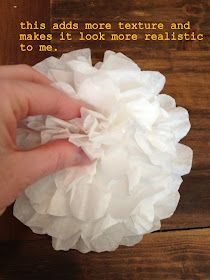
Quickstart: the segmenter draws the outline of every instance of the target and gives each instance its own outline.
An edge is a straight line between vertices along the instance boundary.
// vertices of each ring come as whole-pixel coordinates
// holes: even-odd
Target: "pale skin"
[[[36,71],[32,67],[25,65],[15,65],[13,66],[0,66],[0,212],[14,201],[24,190],[28,186],[40,178],[58,170],[71,166],[89,164],[89,160],[82,150],[66,140],[57,140],[28,151],[23,151],[17,148],[16,143],[16,129],[18,121],[28,116],[43,114],[46,115],[52,115],[61,119],[68,120],[80,116],[80,110],[81,104],[75,100],[71,99],[61,92],[50,85],[51,81]]]

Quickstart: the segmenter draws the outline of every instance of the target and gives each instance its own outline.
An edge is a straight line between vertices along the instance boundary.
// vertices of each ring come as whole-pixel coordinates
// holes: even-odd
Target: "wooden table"
[[[180,189],[181,197],[179,205],[173,217],[163,221],[161,231],[145,236],[141,243],[133,247],[122,247],[111,253],[95,253],[81,254],[75,251],[63,252],[53,251],[49,237],[34,234],[12,216],[11,206],[0,219],[0,280],[17,279],[101,279],[129,280],[152,279],[210,279],[210,131],[210,56],[209,47],[210,9],[208,0],[147,0],[113,1],[103,0],[54,0],[50,1],[36,0],[32,1],[22,0],[0,0],[0,64],[28,63],[32,65],[48,56],[48,53],[26,53],[20,52],[18,44],[18,25],[21,20],[52,22],[65,20],[105,22],[111,22],[114,26],[117,21],[148,21],[168,23],[175,21],[185,22],[190,20],[192,31],[204,33],[204,41],[130,41],[114,42],[110,41],[98,42],[84,42],[75,40],[68,42],[59,42],[54,31],[53,45],[58,48],[58,52],[53,54],[58,56],[62,53],[78,48],[91,47],[94,63],[103,57],[103,52],[107,49],[123,52],[137,62],[143,70],[156,70],[162,72],[166,77],[166,84],[163,92],[167,93],[176,98],[177,104],[187,108],[190,114],[192,129],[183,142],[194,150],[193,168],[190,174],[184,177],[184,181]]]

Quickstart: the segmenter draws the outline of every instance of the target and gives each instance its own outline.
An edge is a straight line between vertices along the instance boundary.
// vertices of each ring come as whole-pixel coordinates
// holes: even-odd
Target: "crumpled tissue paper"
[[[82,49],[63,54],[60,59],[51,56],[33,67],[44,74],[69,96],[89,104],[90,108],[81,107],[81,118],[66,121],[50,116],[31,116],[25,119],[17,130],[17,144],[23,148],[31,148],[55,139],[65,139],[82,148],[94,162],[87,166],[68,168],[41,179],[30,186],[24,192],[16,201],[14,207],[14,215],[22,222],[31,228],[34,233],[52,235],[52,244],[55,250],[63,250],[76,249],[84,253],[91,251],[101,252],[114,250],[120,245],[132,246],[140,241],[144,234],[160,229],[160,220],[170,217],[176,209],[180,196],[178,190],[182,180],[181,176],[190,172],[192,161],[192,149],[182,144],[178,143],[188,132],[190,128],[189,116],[187,110],[181,107],[176,107],[175,99],[165,94],[160,94],[165,82],[165,78],[161,73],[154,71],[141,71],[137,64],[123,54],[110,51],[105,52],[103,61],[92,66],[90,49]]]

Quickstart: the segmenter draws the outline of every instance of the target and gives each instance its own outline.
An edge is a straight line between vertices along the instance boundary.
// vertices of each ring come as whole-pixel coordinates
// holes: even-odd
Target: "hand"
[[[28,116],[41,114],[50,115],[66,120],[80,116],[80,107],[81,105],[50,85],[50,81],[29,66],[25,65],[17,65],[13,66],[1,66],[0,69],[0,210],[6,207],[13,202],[20,193],[29,185],[38,179],[60,169],[79,164],[88,164],[89,160],[82,150],[74,145],[65,140],[54,141],[29,151],[22,151],[17,149],[16,142],[16,129],[18,121]]]

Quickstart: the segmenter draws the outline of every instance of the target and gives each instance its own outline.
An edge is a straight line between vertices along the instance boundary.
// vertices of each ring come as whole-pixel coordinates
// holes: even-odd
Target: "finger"
[[[23,119],[27,116],[43,114],[46,115],[52,115],[59,118],[66,120],[81,116],[80,113],[81,104],[77,101],[71,98],[66,95],[61,91],[49,85],[42,85],[30,82],[20,81],[15,81],[4,81],[1,85],[3,88],[2,92],[4,92],[4,98],[9,98],[9,103],[12,107],[13,111],[15,114],[17,120]]]
[[[5,158],[5,165],[9,168],[3,169],[2,174],[3,178],[7,178],[5,184],[2,184],[0,190],[0,208],[4,208],[13,202],[16,198],[26,187],[30,185],[37,180],[43,177],[48,175],[53,172],[69,167],[77,165],[83,165],[90,164],[91,162],[82,150],[74,145],[64,140],[59,140],[57,141],[51,142],[29,151],[17,151],[11,154]],[[0,172],[1,174],[1,167]]]
[[[38,72],[30,66],[25,64],[20,64],[18,65],[12,65],[0,66],[0,79],[8,79],[19,80],[28,81],[36,83],[45,84],[50,84],[51,82],[49,79]]]
[[[32,150],[28,151],[17,151],[15,157],[16,165],[18,169],[16,172],[20,178],[27,177],[27,184],[31,184],[35,180],[41,177],[48,175],[53,172],[60,170],[67,167],[78,165],[82,165],[90,163],[90,161],[86,154],[82,150],[82,149],[65,140],[57,140],[38,147]],[[25,173],[27,169],[27,174]]]

